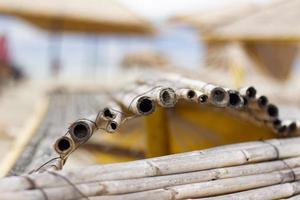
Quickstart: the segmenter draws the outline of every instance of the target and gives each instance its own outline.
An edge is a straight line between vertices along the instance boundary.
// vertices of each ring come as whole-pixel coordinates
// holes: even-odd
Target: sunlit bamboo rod
[[[240,144],[236,146],[232,145],[222,148],[209,149],[205,151],[201,151],[176,155],[167,156],[159,158],[148,159],[125,163],[94,166],[87,167],[83,170],[72,170],[57,172],[60,174],[68,177],[74,183],[81,183],[93,181],[102,181],[126,179],[173,174],[217,168],[244,164],[291,157],[300,156],[300,138],[292,138],[294,139],[271,140],[264,142],[257,142]],[[11,177],[0,180],[0,191],[21,190],[30,187],[21,177]],[[58,182],[56,177],[46,173],[30,176],[35,182],[37,187],[51,187],[54,185],[58,186],[67,184],[64,182]]]
[[[129,92],[125,92],[118,94],[114,95],[115,100],[123,105],[128,111],[134,115],[148,115],[154,112],[155,110],[155,102],[150,96],[143,94],[136,93],[135,91],[131,91]]]
[[[131,200],[140,198],[146,200],[166,199],[168,200],[194,198],[214,196],[227,193],[238,192],[247,190],[257,188],[290,182],[297,180],[299,180],[300,168],[293,168],[295,169],[281,170],[281,171],[262,174],[223,179],[213,181],[198,183],[175,186],[154,190],[151,190],[142,192],[119,195],[102,196],[94,197],[91,199],[100,200],[110,200],[114,199]],[[291,193],[295,195],[295,192]]]
[[[82,184],[77,184],[76,187],[86,196],[96,196],[100,194],[107,195],[123,194],[163,188],[179,185],[183,185],[208,181],[229,178],[259,174],[274,172],[275,171],[299,167],[300,157],[292,158],[281,161],[281,160],[262,163],[223,168],[209,170],[203,171],[179,174],[163,176],[124,180],[98,182],[94,182]],[[64,187],[46,188],[42,190],[47,194],[48,200],[65,199],[73,199],[82,197],[74,190],[74,186],[69,185]],[[5,196],[10,199],[16,199],[21,196],[26,196],[30,199],[38,198],[41,192],[38,190],[33,190],[7,193],[9,192],[0,192],[0,196]],[[61,179],[57,177],[58,181]]]
[[[164,80],[167,80],[172,82],[179,88],[184,88],[186,87],[192,89],[198,90],[204,93],[204,94],[208,95],[209,101],[211,103],[214,105],[223,107],[227,105],[228,103],[229,97],[226,91],[221,87],[211,84],[206,83],[198,80],[189,79],[184,77],[177,74],[163,74],[162,76]]]
[[[168,108],[173,107],[174,107],[177,102],[177,99],[175,91],[172,87],[166,86],[164,86],[153,84],[150,85],[145,84],[138,86],[135,90],[137,93],[141,94],[145,93],[157,102],[160,106]]]
[[[285,198],[285,200],[300,200],[300,193],[299,195],[300,191],[299,193],[296,193],[298,194],[289,198]],[[286,197],[288,196],[283,196]],[[282,198],[282,196],[280,197]],[[300,183],[299,182],[299,184],[300,184]],[[282,189],[283,189],[283,188],[282,187]],[[282,199],[282,200],[283,200],[284,199]]]
[[[255,199],[256,200],[267,200],[280,199],[290,197],[292,198],[287,198],[290,200],[298,200],[300,197],[299,192],[300,194],[300,182],[296,181],[298,182],[284,183],[256,189],[254,189],[242,192],[225,195],[214,197],[205,198],[201,198],[201,200],[229,200],[227,199],[251,200]],[[293,197],[290,196],[296,195],[298,196]]]

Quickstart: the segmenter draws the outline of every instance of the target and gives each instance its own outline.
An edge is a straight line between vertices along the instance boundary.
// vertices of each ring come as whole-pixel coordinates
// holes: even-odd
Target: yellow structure
[[[262,125],[260,126],[249,121],[241,117],[228,112],[224,112],[224,108],[214,108],[206,105],[202,106],[195,103],[177,103],[176,108],[172,109],[159,108],[152,115],[127,121],[116,134],[104,134],[100,136],[102,143],[113,146],[118,146],[124,149],[142,152],[144,152],[146,157],[152,157],[184,152],[208,148],[221,145],[254,140],[273,138],[277,135],[269,129]],[[92,153],[97,157],[97,161],[101,163],[121,162],[138,159],[138,157],[131,155],[125,156],[102,152],[95,148]],[[83,146],[82,148],[86,148],[90,145]]]

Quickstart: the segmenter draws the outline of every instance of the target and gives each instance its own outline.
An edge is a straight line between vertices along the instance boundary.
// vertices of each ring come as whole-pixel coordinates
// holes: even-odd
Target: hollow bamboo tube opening
[[[196,92],[193,90],[188,90],[187,93],[187,97],[188,99],[192,99],[196,96]]]
[[[110,121],[107,126],[106,129],[107,132],[112,133],[116,131],[118,127],[119,126],[117,122],[113,121]]]
[[[72,139],[65,136],[62,137],[56,140],[55,145],[54,143],[54,148],[57,153],[60,154],[66,154],[70,152],[73,148],[74,146],[74,142],[71,140]]]
[[[257,92],[256,89],[252,86],[251,86],[247,88],[246,91],[246,95],[247,97],[252,99],[255,98]]]
[[[177,99],[175,91],[171,88],[163,88],[159,93],[159,97],[160,103],[161,103],[163,107],[174,107],[177,101]]]
[[[225,91],[226,90],[220,87],[216,87],[213,89],[212,90],[210,94],[210,98],[213,104],[220,106],[226,106],[226,105],[228,102],[228,97],[229,99],[228,93]]]
[[[70,129],[70,134],[71,136],[76,142],[85,141],[92,135],[93,131],[93,126],[92,122],[90,122],[85,120],[81,120],[79,121],[78,121],[73,124],[72,125]]]
[[[268,102],[268,98],[265,96],[264,95],[260,96],[257,100],[258,106],[262,108],[266,106],[267,106]]]
[[[269,116],[273,118],[278,117],[279,111],[277,107],[278,106],[272,105],[274,104],[270,104],[268,105],[267,106],[267,112]]]
[[[242,98],[237,91],[233,90],[228,90],[229,98],[229,106],[235,108],[241,108],[239,107],[243,106],[243,100]]]
[[[207,103],[208,99],[208,96],[205,94],[203,94],[198,97],[198,102],[201,104]]]
[[[111,110],[109,108],[104,108],[103,113],[103,115],[105,118],[112,119],[116,116],[111,112]]]
[[[143,115],[148,115],[154,112],[155,110],[155,104],[153,100],[146,96],[143,96],[139,98],[137,102],[137,108],[139,113]]]

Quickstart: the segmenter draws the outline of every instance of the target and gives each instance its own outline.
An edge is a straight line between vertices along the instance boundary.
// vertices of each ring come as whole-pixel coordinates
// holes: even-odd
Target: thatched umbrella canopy
[[[248,57],[261,71],[270,76],[279,80],[284,80],[288,78],[291,72],[294,61],[297,55],[298,43],[300,40],[300,30],[298,20],[300,16],[300,10],[298,9],[300,5],[300,1],[292,0],[273,3],[269,5],[259,6],[255,9],[248,5],[248,8],[236,7],[237,9],[229,8],[222,11],[218,10],[215,11],[183,18],[188,23],[198,27],[201,33],[201,38],[207,43],[208,53],[213,55],[207,55],[208,65],[215,65],[210,61],[215,61],[215,55],[217,54],[218,63],[220,63],[219,58],[225,56],[219,54],[224,54],[229,43],[240,43],[244,52]],[[235,58],[225,58],[230,60]],[[223,63],[229,63],[225,61]]]
[[[251,41],[277,41],[292,42],[296,42],[300,41],[300,29],[298,20],[300,16],[300,1],[296,0],[290,1],[284,1],[275,3],[265,7],[257,12],[253,13],[246,17],[241,18],[230,23],[224,26],[218,27],[211,32],[211,33],[207,35],[207,39],[216,40],[228,40]]]
[[[153,32],[153,28],[149,22],[133,13],[123,6],[112,0],[49,0],[45,1],[37,0],[0,0],[0,13],[7,15],[10,15],[20,17],[44,29],[54,31],[76,32],[91,33],[130,33],[145,34]]]
[[[178,15],[171,18],[171,22],[182,23],[188,24],[193,26],[197,28],[203,33],[227,24],[232,22],[240,17],[244,16],[259,9],[259,6],[255,4],[244,4],[240,5],[229,5],[225,7],[211,9],[198,11],[190,14],[184,15]]]

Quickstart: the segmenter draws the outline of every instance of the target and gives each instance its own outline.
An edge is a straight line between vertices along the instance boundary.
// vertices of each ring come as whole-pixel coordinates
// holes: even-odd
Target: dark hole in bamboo
[[[241,101],[240,97],[238,93],[234,91],[230,91],[232,92],[229,92],[229,104],[234,107],[239,105],[241,102]]]
[[[255,98],[257,92],[255,88],[251,86],[251,87],[248,88],[246,92],[247,97],[250,98]]]
[[[187,93],[187,97],[190,99],[194,98],[196,95],[195,91],[193,90],[189,90]]]
[[[103,113],[104,115],[104,117],[109,118],[113,118],[114,117],[109,108],[105,108]]]
[[[199,98],[199,102],[202,103],[206,103],[208,99],[208,96],[204,94],[202,95],[200,95]]]
[[[224,91],[220,88],[215,88],[211,93],[212,100],[215,102],[222,102],[225,98],[225,91]]]
[[[269,104],[267,108],[267,112],[270,117],[277,117],[279,112],[277,106],[273,105],[274,104]]]
[[[57,144],[57,147],[60,152],[63,152],[69,150],[71,147],[70,141],[68,139],[64,138],[60,138]]]
[[[89,134],[89,129],[87,125],[80,123],[78,124],[76,124],[73,130],[73,132],[74,136],[78,139],[82,139],[88,136]]]
[[[112,130],[116,130],[118,125],[117,124],[117,123],[112,121],[110,124],[110,126]]]
[[[143,97],[139,100],[138,109],[140,112],[141,113],[146,115],[147,114],[151,114],[149,113],[153,112],[154,108],[154,102],[150,99],[147,97]]]
[[[268,98],[265,96],[260,96],[257,100],[259,106],[261,107],[265,107],[268,103]]]
[[[166,90],[163,91],[161,97],[162,95],[162,99],[164,103],[169,103],[171,101],[171,97],[170,93]]]

